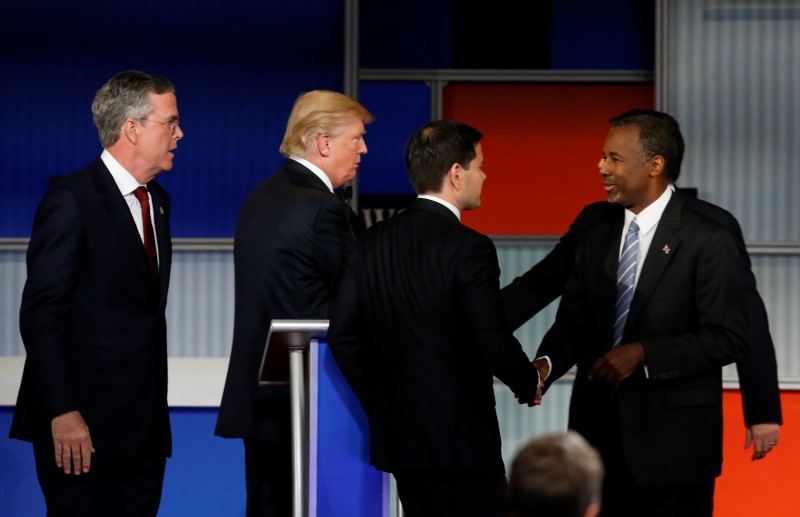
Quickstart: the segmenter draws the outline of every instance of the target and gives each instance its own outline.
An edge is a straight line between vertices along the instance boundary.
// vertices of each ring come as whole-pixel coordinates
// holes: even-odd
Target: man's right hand
[[[77,476],[83,473],[88,473],[91,465],[91,454],[95,452],[87,426],[79,411],[75,410],[55,417],[51,420],[51,428],[54,444],[55,460],[58,467],[63,469],[65,474],[73,473]]]
[[[541,387],[543,388],[543,384],[549,375],[549,362],[544,358],[540,358],[533,361],[533,364],[539,372],[540,382]]]
[[[517,400],[521,404],[526,404],[530,407],[541,405],[543,396],[544,381],[549,371],[549,365],[546,359],[540,359],[531,362],[538,372],[539,383],[538,383],[535,397],[533,401],[528,401],[521,399]]]

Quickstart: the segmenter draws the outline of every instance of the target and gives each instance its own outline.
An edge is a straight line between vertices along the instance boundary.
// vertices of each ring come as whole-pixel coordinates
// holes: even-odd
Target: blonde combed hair
[[[287,157],[293,156],[306,157],[313,148],[313,144],[317,137],[323,135],[337,136],[342,133],[351,116],[356,116],[365,124],[373,121],[373,116],[361,104],[347,96],[337,92],[325,90],[316,90],[299,95],[294,105],[288,120],[285,134],[279,149],[280,153]]]

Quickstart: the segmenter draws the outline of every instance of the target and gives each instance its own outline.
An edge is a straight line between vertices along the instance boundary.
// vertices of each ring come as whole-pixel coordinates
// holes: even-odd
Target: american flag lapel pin
[[[663,246],[662,250],[664,253],[665,254],[669,254],[670,250],[671,251],[668,245],[664,245],[664,248]]]

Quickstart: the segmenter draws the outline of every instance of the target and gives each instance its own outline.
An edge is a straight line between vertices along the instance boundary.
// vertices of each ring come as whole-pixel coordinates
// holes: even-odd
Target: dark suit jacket
[[[347,223],[348,210],[357,235],[361,233],[357,218],[344,203],[328,190],[327,186],[308,169],[296,161],[287,159],[275,173],[256,187],[247,197],[239,213],[234,244],[235,282],[235,316],[233,341],[229,367],[215,433],[224,437],[238,437],[276,440],[286,431],[279,422],[284,411],[283,420],[288,420],[288,389],[279,387],[258,387],[258,376],[271,319],[328,319],[330,301],[341,273],[344,260],[354,245]]]
[[[518,398],[533,399],[538,376],[506,323],[499,288],[499,265],[491,239],[460,224],[453,212],[433,201],[418,198],[403,212],[370,228],[360,241],[343,279],[330,327],[329,342],[341,370],[359,398],[370,420],[371,463],[383,471],[412,468],[452,471],[475,470],[502,471],[501,441],[495,409],[493,374],[510,387]]]
[[[50,421],[55,416],[78,409],[89,427],[93,444],[98,454],[131,455],[140,452],[147,437],[168,456],[172,453],[167,402],[167,352],[165,311],[171,266],[170,205],[166,192],[153,181],[149,182],[160,261],[159,285],[154,285],[143,244],[127,205],[105,164],[98,158],[87,167],[58,181],[42,200],[37,212],[27,254],[27,279],[22,297],[20,328],[27,355],[10,437],[52,444]]]
[[[616,271],[625,210],[618,206],[588,225],[582,237],[577,257],[555,322],[546,335],[537,354],[550,356],[554,367],[548,382],[557,379],[576,363],[578,367],[570,409],[570,426],[604,451],[602,436],[611,429],[620,434],[624,461],[639,483],[650,485],[678,485],[707,481],[721,473],[722,419],[721,367],[740,358],[746,352],[747,320],[743,298],[741,271],[732,237],[724,229],[674,196],[669,202],[658,224],[637,285],[623,335],[623,343],[642,341],[649,378],[641,368],[614,390],[603,381],[589,381],[588,373],[594,360],[610,349],[616,293]]]
[[[749,320],[748,353],[737,362],[745,421],[748,426],[766,422],[782,423],[782,418],[775,351],[769,329],[766,309],[756,287],[756,282],[739,223],[731,213],[717,206],[694,197],[682,194],[678,190],[675,194],[686,205],[714,220],[732,235],[736,246],[745,293],[745,301]],[[597,202],[584,208],[552,251],[542,260],[502,290],[504,300],[512,328],[517,328],[563,293],[568,279],[570,270],[577,254],[580,240],[587,227],[595,220],[615,211],[614,206],[606,202]]]

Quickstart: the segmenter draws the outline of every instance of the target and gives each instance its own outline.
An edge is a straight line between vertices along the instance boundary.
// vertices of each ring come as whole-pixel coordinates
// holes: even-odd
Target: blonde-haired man
[[[286,388],[258,386],[258,371],[271,319],[326,319],[343,263],[362,229],[358,218],[333,192],[355,176],[362,155],[367,153],[364,126],[372,120],[371,114],[357,102],[340,93],[320,90],[302,94],[293,107],[280,151],[287,159],[275,173],[250,192],[241,209],[237,223],[234,247],[235,275],[235,316],[232,352],[215,434],[223,437],[244,439],[248,516],[286,516],[291,512],[290,400]]]

